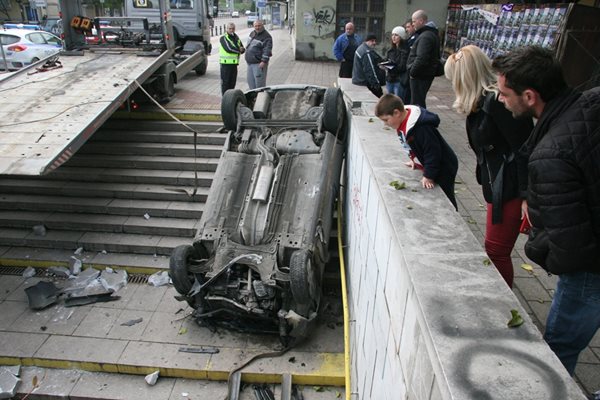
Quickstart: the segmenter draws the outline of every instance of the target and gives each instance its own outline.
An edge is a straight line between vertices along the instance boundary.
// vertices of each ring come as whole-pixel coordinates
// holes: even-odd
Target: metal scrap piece
[[[46,281],[40,281],[35,285],[25,288],[29,303],[29,307],[35,310],[43,309],[52,304],[56,302],[60,293],[60,289],[55,286],[54,283]]]
[[[219,348],[213,347],[207,347],[203,346],[201,347],[181,347],[179,348],[179,352],[195,353],[206,354],[216,354],[220,352]]]

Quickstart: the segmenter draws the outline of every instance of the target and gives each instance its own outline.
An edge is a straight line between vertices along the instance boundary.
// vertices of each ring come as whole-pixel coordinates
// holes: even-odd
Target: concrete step
[[[78,153],[82,155],[93,154],[128,155],[168,156],[175,157],[194,157],[194,153],[198,157],[216,158],[221,156],[222,146],[208,145],[200,144],[196,146],[192,144],[182,143],[152,143],[142,142],[138,143],[132,142],[90,142],[81,148]]]
[[[205,202],[209,191],[209,187],[199,187],[196,195],[192,198],[180,190],[192,190],[192,187],[181,187],[174,185],[158,185],[142,183],[138,184],[120,183],[67,181],[63,180],[38,180],[7,178],[0,178],[0,193],[23,194],[34,194],[56,196],[90,197],[105,198],[182,201],[200,201]]]
[[[147,213],[152,217],[179,218],[200,219],[204,206],[204,202],[196,201],[143,200],[80,197],[39,195],[31,194],[1,194],[0,199],[0,210],[7,210],[54,211],[60,212],[87,213],[114,215],[143,215]]]
[[[219,157],[180,157],[160,156],[138,155],[114,155],[106,154],[102,155],[90,154],[80,154],[78,153],[69,160],[63,167],[76,167],[125,168],[153,169],[191,171],[215,171],[219,161]]]
[[[22,246],[52,249],[76,250],[81,247],[86,251],[91,251],[113,253],[125,253],[154,255],[169,255],[176,246],[192,243],[192,239],[187,237],[118,233],[85,231],[63,230],[48,230],[44,236],[36,235],[31,229],[15,228],[0,228],[0,246]]]
[[[197,228],[198,220],[192,219],[153,217],[147,214],[147,219],[144,215],[134,216],[95,214],[56,212],[14,211],[0,211],[0,227],[30,229],[37,225],[44,225],[47,230],[62,230],[85,231],[121,233],[148,234],[166,236],[177,236],[194,238]]]
[[[101,129],[93,135],[89,142],[136,142],[159,143],[181,143],[194,144],[194,133],[187,131],[171,131],[149,130],[125,130],[117,129],[113,130],[107,129]],[[196,137],[196,143],[204,145],[214,145],[221,146],[225,143],[226,135],[218,133],[198,133]]]
[[[157,131],[176,132],[188,132],[188,130],[182,123],[175,121],[146,120],[132,119],[121,119],[117,117],[114,117],[105,122],[101,128],[101,130],[136,130]],[[199,132],[206,133],[213,133],[223,126],[223,124],[219,122],[200,122],[184,121],[185,125]]]
[[[43,177],[44,180],[84,181],[89,182],[139,183],[152,184],[175,185],[179,186],[192,187],[196,185],[200,187],[210,187],[215,172],[209,171],[198,171],[196,174],[192,171],[167,170],[157,169],[106,168],[94,167],[75,167],[68,165],[60,168]],[[33,177],[33,179],[39,179],[39,177]]]

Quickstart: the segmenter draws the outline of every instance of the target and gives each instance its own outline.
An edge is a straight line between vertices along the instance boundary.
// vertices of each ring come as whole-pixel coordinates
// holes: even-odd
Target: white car
[[[53,34],[43,31],[19,29],[9,29],[0,31],[0,42],[3,48],[6,60],[4,60],[0,52],[0,70],[6,70],[6,65],[11,70],[16,70],[46,58],[59,52],[63,46],[62,40]]]
[[[231,16],[231,17],[235,18],[239,18],[239,16],[240,16],[238,11],[232,11]]]

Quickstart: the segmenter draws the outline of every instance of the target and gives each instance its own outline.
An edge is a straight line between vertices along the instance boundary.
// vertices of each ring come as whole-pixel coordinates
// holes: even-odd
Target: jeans
[[[556,290],[547,320],[544,338],[550,347],[558,357],[569,373],[573,375],[579,354],[590,342],[600,327],[600,275],[586,272],[576,272],[560,275]]]
[[[268,67],[268,64],[263,67],[265,68],[260,68],[260,64],[248,64],[247,75],[248,85],[250,89],[254,89],[267,86],[266,85]]]
[[[399,97],[403,100],[403,103],[405,100],[405,92],[404,88],[401,84],[400,82],[386,82],[386,88],[388,93],[394,94]]]

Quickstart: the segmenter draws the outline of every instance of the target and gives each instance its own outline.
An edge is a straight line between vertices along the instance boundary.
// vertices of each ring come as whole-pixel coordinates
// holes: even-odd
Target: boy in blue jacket
[[[410,159],[405,164],[413,169],[423,169],[423,176],[421,180],[423,188],[430,189],[438,184],[456,209],[457,205],[454,192],[454,185],[458,167],[458,161],[455,153],[438,131],[440,120],[438,116],[418,106],[405,106],[400,97],[392,94],[384,94],[375,106],[375,114],[388,126],[396,130],[401,141],[407,149]]]

